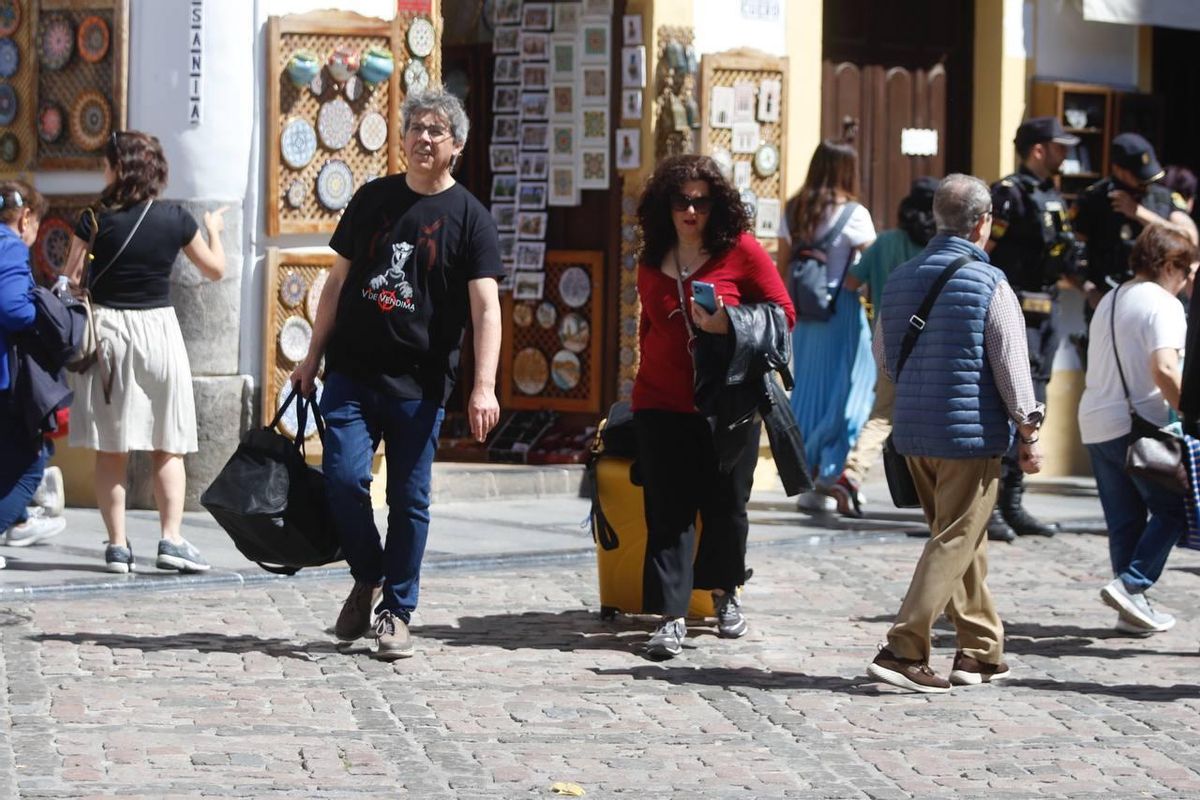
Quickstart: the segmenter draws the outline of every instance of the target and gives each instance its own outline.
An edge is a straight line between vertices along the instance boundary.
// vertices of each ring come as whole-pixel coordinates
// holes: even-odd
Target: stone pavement
[[[391,665],[375,661],[366,650],[338,653],[328,631],[347,588],[345,576],[214,587],[175,579],[154,593],[96,590],[82,594],[9,596],[0,606],[0,798],[509,798],[550,797],[553,782],[577,782],[591,798],[794,798],[1200,796],[1200,693],[1196,678],[1200,609],[1200,553],[1177,550],[1153,597],[1181,620],[1174,630],[1150,639],[1121,638],[1111,629],[1115,616],[1097,597],[1109,574],[1103,536],[1065,535],[994,548],[990,582],[1007,625],[1007,656],[1015,675],[1004,685],[962,688],[940,696],[912,695],[865,681],[863,673],[898,606],[922,541],[896,534],[848,535],[803,535],[750,552],[755,574],[745,593],[752,633],[738,641],[719,640],[708,627],[694,626],[683,657],[663,664],[646,661],[638,652],[651,621],[637,617],[600,621],[592,557],[565,552],[552,562],[484,566],[466,559],[430,563],[414,628],[418,655]],[[939,631],[934,666],[946,670],[954,647],[949,631]],[[760,499],[755,514],[781,520],[786,512]]]

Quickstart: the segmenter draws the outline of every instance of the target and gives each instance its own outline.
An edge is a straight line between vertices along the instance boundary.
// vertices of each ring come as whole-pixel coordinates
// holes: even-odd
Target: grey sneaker
[[[22,547],[32,545],[61,533],[66,528],[66,520],[61,517],[52,517],[47,515],[45,509],[39,506],[27,507],[28,519],[24,522],[8,529],[5,540],[6,545],[14,547]]]
[[[714,592],[712,596],[717,620],[718,635],[723,638],[740,638],[748,632],[748,626],[741,609],[740,600],[736,593],[726,593],[718,594]]]
[[[108,544],[105,549],[105,559],[107,571],[122,574],[126,574],[135,571],[135,565],[131,547],[127,545],[120,545]]]
[[[173,569],[182,572],[201,572],[208,571],[211,567],[195,547],[186,540],[182,540],[177,544],[166,539],[160,539],[156,564],[159,569]]]
[[[414,654],[413,644],[407,624],[401,619],[388,610],[384,610],[379,613],[374,631],[378,642],[375,658],[384,661],[392,661],[410,657]]]
[[[1106,604],[1115,609],[1126,622],[1133,626],[1154,632],[1160,632],[1168,630],[1175,625],[1175,618],[1170,614],[1154,611],[1144,593],[1132,593],[1127,590],[1122,580],[1118,577],[1103,588],[1100,593],[1102,599]]]
[[[684,618],[664,618],[658,628],[651,634],[645,649],[648,656],[655,659],[663,660],[675,657],[682,653],[682,643],[686,635],[686,624]]]
[[[65,494],[63,474],[60,468],[56,466],[50,466],[45,468],[41,482],[31,501],[34,505],[42,508],[48,517],[57,517],[62,515],[65,507]]]

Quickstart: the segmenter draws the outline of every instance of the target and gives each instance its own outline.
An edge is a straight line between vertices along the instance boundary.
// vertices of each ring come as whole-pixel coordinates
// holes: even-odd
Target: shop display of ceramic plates
[[[286,193],[286,201],[291,208],[300,208],[303,204],[305,198],[307,194],[304,183],[300,179],[295,179],[289,186]]]
[[[12,123],[16,116],[18,108],[18,101],[16,93],[12,86],[6,82],[0,82],[0,125],[8,125]]]
[[[360,98],[363,92],[363,82],[361,78],[356,75],[351,75],[345,82],[343,89],[343,93],[346,99],[350,102],[354,102]]]
[[[430,20],[423,17],[413,19],[407,32],[406,41],[409,49],[413,55],[419,58],[425,58],[433,51],[436,40],[435,30]]]
[[[328,270],[321,270],[315,277],[309,288],[306,301],[306,317],[315,325],[322,294],[328,277]]]
[[[549,301],[543,301],[538,306],[536,312],[536,319],[540,327],[547,329],[553,328],[557,321],[558,313],[554,304]]]
[[[280,418],[279,427],[285,434],[293,438],[297,436],[298,421],[295,400]],[[276,409],[280,409],[287,400],[292,390],[292,386],[285,380],[278,391],[276,399]],[[312,414],[308,414],[304,435],[306,439],[314,435],[317,431],[315,420]],[[323,381],[319,379],[314,379],[315,397],[318,403],[323,395]]]
[[[420,60],[414,59],[409,61],[403,72],[403,77],[405,88],[408,93],[416,93],[425,89],[429,81],[429,77],[423,63]]]
[[[527,395],[537,395],[544,389],[549,378],[549,367],[543,353],[536,348],[528,347],[518,352],[513,361],[513,379],[516,386],[521,392]]]
[[[107,100],[103,94],[97,91],[90,90],[81,93],[77,98],[71,112],[70,125],[71,136],[80,148],[87,151],[94,151],[105,145],[109,136],[111,127],[111,111]]]
[[[20,143],[15,134],[10,131],[6,131],[0,137],[0,161],[7,163],[13,163],[17,161],[20,151]]]
[[[317,178],[317,192],[318,200],[328,209],[332,211],[339,211],[347,205],[353,192],[353,175],[350,167],[343,161],[336,159],[332,159],[323,166]]]
[[[75,32],[69,19],[64,14],[54,13],[46,16],[42,23],[38,46],[39,57],[43,66],[49,70],[59,70],[68,63],[74,50],[75,40]]]
[[[559,351],[554,355],[551,366],[551,375],[555,385],[561,390],[566,391],[573,389],[579,384],[581,376],[581,364],[578,356],[574,353],[564,349]]]
[[[581,307],[588,301],[591,291],[591,280],[586,270],[577,266],[573,266],[566,269],[559,278],[559,291],[564,303],[573,308]]]
[[[60,272],[65,265],[73,231],[71,225],[64,219],[57,217],[51,217],[43,220],[40,226],[38,240],[35,246],[43,264],[56,272]]]
[[[0,0],[0,36],[8,36],[15,32],[19,26],[21,19],[21,9],[20,0]]]
[[[558,328],[558,335],[563,348],[574,353],[580,353],[586,350],[590,340],[590,326],[587,320],[579,314],[574,312],[569,312],[563,316]]]
[[[79,54],[82,59],[90,63],[97,63],[104,59],[108,52],[110,44],[110,33],[108,24],[100,16],[91,15],[82,20],[77,31],[76,42]]]
[[[309,84],[310,91],[314,96],[319,97],[323,95],[325,87],[325,79],[323,73],[319,71],[311,80]]]
[[[322,105],[318,113],[317,130],[321,143],[330,150],[336,151],[346,146],[352,138],[355,128],[355,116],[350,106],[344,99],[336,98]]]
[[[386,144],[388,132],[386,118],[380,113],[376,111],[371,111],[364,114],[359,124],[358,133],[360,142],[365,149],[371,152],[375,152],[379,150]]]
[[[308,321],[299,315],[292,315],[285,319],[280,329],[278,341],[281,354],[290,362],[299,363],[307,355],[312,336],[312,328]]]
[[[307,288],[306,282],[301,275],[293,271],[287,271],[280,282],[279,292],[281,303],[290,308],[295,307],[304,299]]]
[[[52,101],[43,101],[39,109],[37,121],[37,129],[39,138],[46,143],[55,143],[61,138],[64,127],[64,115],[61,106]]]
[[[533,321],[533,307],[527,303],[519,303],[512,308],[512,319],[514,324],[518,327],[525,328],[530,326]]]
[[[17,72],[20,61],[19,49],[16,43],[10,38],[0,38],[0,77],[7,78],[11,77]]]
[[[301,169],[311,161],[317,151],[317,136],[312,126],[307,120],[300,118],[291,118],[285,124],[281,133],[281,156],[286,164],[293,169]]]

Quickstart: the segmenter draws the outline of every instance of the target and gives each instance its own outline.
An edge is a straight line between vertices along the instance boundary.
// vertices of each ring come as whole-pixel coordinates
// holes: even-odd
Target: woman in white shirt
[[[1126,473],[1124,466],[1131,433],[1131,409],[1157,427],[1170,423],[1171,409],[1178,409],[1181,383],[1180,356],[1186,340],[1186,314],[1178,297],[1196,268],[1197,249],[1183,232],[1162,224],[1146,227],[1136,241],[1129,260],[1136,277],[1103,297],[1090,326],[1086,383],[1078,413],[1082,441],[1088,449],[1108,529],[1110,557],[1114,579],[1100,591],[1104,602],[1118,611],[1117,631],[1138,635],[1164,631],[1175,625],[1174,616],[1153,609],[1144,595],[1161,574],[1170,551],[1186,527],[1185,499],[1152,482]]]
[[[780,232],[779,255],[781,273],[788,284],[792,255],[804,245],[813,246],[829,233],[848,206],[852,209],[842,228],[825,249],[828,285],[835,313],[828,319],[803,319],[799,307],[793,334],[793,370],[796,380],[791,399],[793,412],[804,439],[805,453],[817,491],[800,496],[801,509],[832,510],[835,487],[841,479],[846,458],[873,405],[876,370],[871,354],[869,327],[858,294],[844,286],[844,277],[861,252],[875,240],[876,234],[869,211],[855,201],[858,189],[857,153],[850,144],[823,141],[814,152],[803,187],[788,202]]]

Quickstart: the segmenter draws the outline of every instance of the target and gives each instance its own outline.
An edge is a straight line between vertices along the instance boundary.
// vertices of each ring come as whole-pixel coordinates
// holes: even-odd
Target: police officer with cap
[[[1087,266],[1082,287],[1091,309],[1095,308],[1103,294],[1133,277],[1127,262],[1134,242],[1145,226],[1168,222],[1184,229],[1193,241],[1197,241],[1196,226],[1188,214],[1186,202],[1161,184],[1164,172],[1150,143],[1138,133],[1121,133],[1113,139],[1110,150],[1111,175],[1085,189],[1080,195],[1073,213],[1075,231],[1086,243]]]
[[[1025,317],[1031,372],[1037,401],[1046,401],[1046,389],[1059,339],[1054,316],[1057,299],[1057,279],[1075,271],[1077,249],[1064,201],[1054,182],[1069,147],[1079,144],[1079,138],[1064,131],[1057,117],[1035,117],[1019,125],[1014,142],[1021,163],[1017,171],[992,185],[993,219],[991,237],[987,247],[992,263],[1004,271],[1009,283],[1017,293]],[[1058,527],[1040,522],[1022,507],[1024,475],[1013,451],[1004,457],[999,498],[988,526],[989,540],[1012,541],[1017,534],[1053,536]]]

